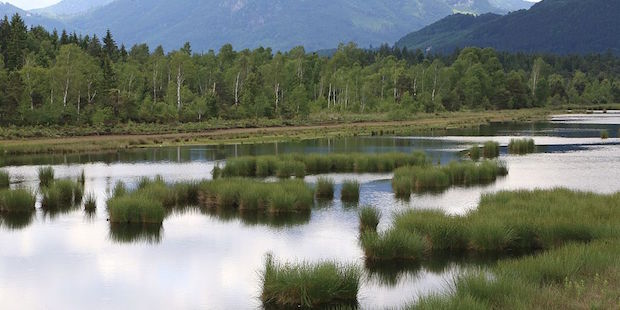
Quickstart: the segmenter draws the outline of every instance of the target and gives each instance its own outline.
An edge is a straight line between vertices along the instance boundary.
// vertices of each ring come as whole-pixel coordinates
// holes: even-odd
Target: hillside
[[[90,0],[86,1],[82,0],[63,0],[58,3],[48,7],[40,9],[32,10],[32,12],[40,14],[45,16],[56,17],[62,17],[73,16],[85,13],[89,11],[97,8],[102,7],[114,1],[115,0]]]
[[[26,11],[19,8],[8,3],[0,2],[0,17],[7,16],[10,20],[10,17],[17,13],[22,17],[26,25],[31,26],[36,26],[40,25],[50,30],[55,28],[57,29],[61,29],[65,26],[61,21],[43,16],[39,14],[31,12]]]
[[[489,14],[476,17],[459,14],[450,16],[400,39],[395,45],[401,47],[426,49],[430,47],[433,51],[440,52],[452,51],[456,48],[468,46],[491,47],[504,51],[518,52],[545,52],[565,54],[576,53],[604,52],[609,51],[620,54],[620,36],[617,31],[620,27],[620,0],[544,0],[528,10],[522,10],[502,16]]]

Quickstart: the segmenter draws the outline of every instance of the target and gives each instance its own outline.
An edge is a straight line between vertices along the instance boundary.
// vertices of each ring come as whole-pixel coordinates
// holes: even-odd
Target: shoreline
[[[6,155],[53,154],[63,154],[97,152],[134,148],[145,148],[169,146],[238,144],[270,142],[280,142],[310,139],[322,137],[334,137],[388,135],[472,127],[497,122],[530,122],[547,120],[549,115],[560,112],[556,110],[536,108],[538,109],[510,110],[471,112],[450,112],[418,115],[413,119],[401,121],[377,120],[353,121],[345,121],[325,124],[299,125],[244,128],[223,128],[217,129],[179,132],[175,133],[88,135],[67,137],[24,138],[8,140],[0,140],[0,152]]]

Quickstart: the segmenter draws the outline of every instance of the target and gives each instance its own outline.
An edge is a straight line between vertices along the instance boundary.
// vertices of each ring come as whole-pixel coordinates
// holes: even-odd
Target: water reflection
[[[201,212],[213,218],[223,222],[239,221],[247,226],[266,226],[277,229],[286,228],[308,224],[311,219],[311,210],[297,212],[283,213],[268,213],[264,212],[243,210],[243,211],[234,210],[223,208],[202,208]]]
[[[163,228],[162,224],[152,225],[147,224],[143,225],[138,225],[120,224],[110,223],[109,228],[109,237],[113,242],[120,243],[136,243],[157,244],[161,242]]]
[[[31,212],[0,212],[0,227],[4,227],[10,230],[18,230],[23,229],[27,227],[32,224],[33,220],[35,217],[35,211]]]

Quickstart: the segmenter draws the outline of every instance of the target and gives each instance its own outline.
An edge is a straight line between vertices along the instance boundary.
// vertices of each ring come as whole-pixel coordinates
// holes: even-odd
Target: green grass
[[[565,189],[503,192],[483,196],[477,209],[463,216],[452,216],[436,211],[411,210],[395,217],[393,227],[382,235],[362,234],[362,244],[369,259],[403,259],[394,253],[399,251],[391,247],[400,244],[393,239],[417,238],[425,241],[423,252],[429,254],[453,254],[464,253],[488,255],[503,255],[513,253],[528,253],[539,250],[553,249],[572,242],[588,242],[615,237],[620,234],[620,193],[612,195],[603,195],[570,191]],[[415,259],[419,258],[420,252],[418,248],[409,255]]]
[[[160,224],[146,224],[138,225],[114,223],[110,223],[110,231],[109,235],[111,240],[118,243],[137,243],[156,244],[160,242],[162,237],[161,235],[162,225]]]
[[[40,182],[40,186],[42,187],[46,187],[50,185],[53,181],[54,179],[54,171],[52,167],[42,167],[38,169],[38,177]]]
[[[85,172],[83,168],[81,172],[81,173],[78,177],[77,181],[83,186],[84,186],[86,178],[85,176]]]
[[[511,139],[511,140],[508,146],[509,153],[512,154],[522,155],[535,152],[536,148],[534,140],[532,139],[524,138],[526,139]]]
[[[165,210],[161,202],[151,197],[147,196],[142,193],[138,193],[119,197],[108,200],[107,204],[109,215],[109,219],[111,223],[130,224],[162,224],[165,214]]]
[[[425,253],[425,241],[420,235],[414,234],[401,230],[392,229],[385,232],[379,233],[372,231],[366,231],[361,233],[360,242],[364,251],[366,260],[372,262],[405,261],[414,261],[423,260]]]
[[[489,159],[493,159],[499,157],[500,152],[500,148],[499,143],[492,141],[488,141],[483,144],[482,151],[482,156],[485,158]]]
[[[480,147],[477,145],[473,145],[469,150],[469,156],[473,161],[477,161],[480,159],[481,155]]]
[[[112,191],[112,197],[120,197],[126,195],[128,191],[125,183],[121,181],[117,181]]]
[[[361,232],[369,231],[376,232],[378,224],[379,224],[381,216],[381,212],[377,209],[369,206],[365,206],[360,209],[359,213],[360,227],[359,227]]]
[[[326,200],[330,200],[334,198],[334,181],[325,177],[320,177],[317,181],[315,192],[318,199]]]
[[[289,154],[277,156],[247,156],[228,159],[221,171],[221,177],[261,177],[276,176],[282,178],[296,177],[301,178],[307,175],[311,175],[340,172],[370,173],[385,172],[391,172],[398,167],[407,166],[423,166],[429,163],[428,159],[424,153],[417,152],[412,154],[398,153],[374,154],[329,154],[325,155],[315,154]]]
[[[49,210],[57,210],[70,208],[81,202],[83,193],[83,189],[79,183],[69,180],[56,180],[43,189],[42,194],[43,198],[41,204],[42,208]]]
[[[311,209],[314,203],[314,193],[312,189],[301,180],[283,180],[278,182],[270,183],[261,182],[250,179],[228,178],[226,179],[220,179],[209,182],[204,182],[199,185],[200,189],[198,195],[198,199],[203,206],[210,208],[236,209],[243,210],[255,211],[259,210],[271,213],[293,212],[297,212]]]
[[[440,191],[454,185],[467,186],[482,184],[486,184],[494,181],[500,176],[505,176],[508,172],[505,166],[500,162],[487,160],[479,163],[469,162],[453,162],[445,166],[407,167],[398,168],[394,172],[392,183],[393,190],[397,197],[408,198],[411,192]]]
[[[341,193],[341,200],[345,202],[357,202],[359,201],[360,191],[360,185],[358,181],[354,180],[345,180],[343,183]]]
[[[600,133],[600,135],[601,139],[605,140],[609,138],[609,132],[606,130],[602,130]]]
[[[9,188],[10,184],[10,177],[9,173],[4,171],[0,170],[0,189]]]
[[[0,212],[18,213],[21,212],[33,212],[35,209],[35,204],[36,198],[34,194],[30,191],[25,189],[16,189],[12,190],[6,189],[2,189],[0,192]]]
[[[93,193],[89,193],[85,195],[84,201],[84,205],[85,211],[90,212],[94,212],[96,209],[97,208],[96,197]]]
[[[266,307],[273,306],[287,308],[307,308],[324,307],[345,305],[352,306],[356,305],[361,276],[361,270],[355,265],[343,265],[333,262],[286,264],[275,262],[271,255],[268,254],[262,274],[262,287],[261,300]]]

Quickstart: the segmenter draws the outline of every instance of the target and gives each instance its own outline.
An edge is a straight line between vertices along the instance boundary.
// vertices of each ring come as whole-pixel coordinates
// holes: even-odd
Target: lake
[[[88,215],[80,208],[57,214],[44,213],[37,202],[37,212],[31,217],[0,216],[0,299],[3,309],[110,309],[237,309],[260,308],[261,272],[267,252],[284,262],[333,260],[364,266],[364,254],[358,243],[358,206],[342,205],[339,198],[340,186],[345,179],[356,179],[361,182],[360,205],[373,205],[383,213],[379,230],[388,228],[395,213],[410,209],[436,209],[459,215],[475,209],[482,195],[502,190],[564,187],[577,190],[611,193],[620,191],[620,111],[609,111],[605,114],[571,114],[554,116],[546,123],[495,123],[477,128],[447,130],[426,135],[359,137],[308,140],[282,143],[128,149],[110,153],[70,155],[35,155],[0,157],[0,162],[13,178],[12,187],[24,186],[34,189],[38,187],[37,168],[48,165],[54,166],[57,178],[77,178],[83,169],[86,175],[85,192],[97,195],[98,208],[95,214]],[[106,199],[115,183],[120,180],[134,187],[140,178],[161,175],[168,182],[205,179],[210,177],[212,169],[228,157],[261,154],[357,152],[369,153],[425,151],[435,162],[447,163],[454,160],[464,160],[464,150],[474,144],[495,140],[502,146],[500,159],[507,164],[510,174],[489,185],[469,187],[453,187],[441,193],[414,194],[409,201],[397,200],[392,191],[390,174],[329,174],[336,182],[336,197],[331,203],[318,205],[308,214],[284,217],[212,213],[192,208],[177,211],[167,217],[160,229],[130,229],[113,227],[107,222]],[[410,266],[366,266],[359,295],[360,307],[366,309],[399,307],[429,294],[445,291],[449,282],[462,268],[490,263],[452,257]],[[534,137],[538,152],[523,156],[508,155],[506,146],[512,137]],[[611,138],[602,141],[599,133],[607,129]],[[307,176],[305,182],[314,183],[318,176]]]

